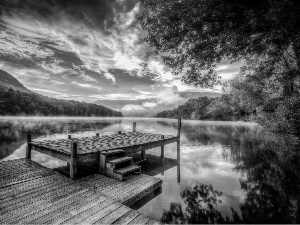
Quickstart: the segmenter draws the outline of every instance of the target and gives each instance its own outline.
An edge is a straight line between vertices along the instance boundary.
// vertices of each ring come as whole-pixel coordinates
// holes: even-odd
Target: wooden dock
[[[68,139],[48,140],[36,141],[38,140],[32,140],[30,133],[27,138],[27,145],[26,158],[31,159],[31,151],[34,150],[54,157],[67,162],[70,168],[70,177],[74,179],[77,177],[77,168],[79,163],[91,163],[98,162],[98,172],[101,174],[112,177],[116,179],[123,180],[125,175],[132,172],[138,171],[140,167],[132,165],[129,161],[133,161],[129,158],[124,158],[129,154],[141,152],[141,161],[145,160],[145,151],[157,147],[161,147],[161,163],[164,164],[164,145],[177,142],[177,159],[180,160],[180,139],[181,119],[178,119],[178,132],[177,136],[156,134],[144,133],[136,132],[136,122],[133,123],[133,132],[127,132],[125,133],[120,131],[116,134],[112,135],[106,135],[100,136],[98,132],[94,137],[77,138],[73,138],[69,134]],[[111,162],[111,158],[119,158],[116,163]],[[118,151],[124,151],[118,155]],[[110,154],[116,154],[110,157],[109,157]],[[112,164],[117,164],[113,168]],[[118,165],[121,165],[125,168],[122,168]],[[129,163],[123,163],[125,161]]]
[[[22,159],[0,162],[0,224],[121,224],[158,224],[160,223],[143,214],[128,207],[160,187],[163,181],[158,178],[140,174],[141,169],[129,154],[141,152],[141,162],[146,161],[145,150],[161,146],[160,164],[164,165],[164,145],[177,142],[177,160],[180,160],[180,135],[181,121],[179,118],[178,123],[178,136],[143,133],[136,132],[136,123],[133,123],[133,132],[123,133],[120,130],[117,134],[100,136],[98,132],[94,137],[79,138],[73,138],[69,134],[68,139],[36,141],[28,133],[27,140],[26,159]],[[68,163],[71,179],[53,170],[46,168],[31,160],[31,153],[32,149],[65,161]],[[95,174],[78,178],[77,170],[85,168],[79,165],[88,165],[89,170],[95,171]],[[84,174],[83,170],[78,173]]]
[[[150,193],[161,185],[162,181],[160,179],[145,175],[133,175],[128,177],[126,181],[122,182],[97,174],[73,180],[50,169],[44,167],[28,159],[20,159],[8,161],[0,162],[0,224],[102,224],[159,224],[159,222],[137,211],[133,210],[128,207],[136,201]]]

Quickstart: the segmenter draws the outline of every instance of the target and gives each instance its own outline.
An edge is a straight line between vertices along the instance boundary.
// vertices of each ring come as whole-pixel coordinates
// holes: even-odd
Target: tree
[[[238,60],[256,54],[260,56],[267,56],[277,60],[279,58],[284,60],[285,55],[292,55],[296,63],[297,73],[299,73],[300,63],[300,29],[298,24],[300,24],[300,0],[267,0],[263,1],[259,0],[153,0],[140,0],[144,9],[139,18],[141,25],[148,33],[145,40],[161,54],[164,63],[173,69],[173,73],[177,75],[184,72],[183,80],[188,84],[204,87],[211,86],[217,83],[218,77],[214,69],[219,62],[224,58],[228,58],[232,61]],[[289,79],[293,72],[283,79]]]
[[[299,133],[300,129],[300,75],[297,63],[291,52],[289,54],[285,53],[283,56],[275,58],[270,56],[260,57],[254,56],[246,59],[246,63],[243,67],[238,77],[230,81],[225,93],[235,102],[238,108],[242,109],[250,114],[251,110],[255,112],[253,118],[262,125],[270,130],[291,133]]]
[[[230,106],[220,99],[215,99],[214,101],[210,103],[207,107],[207,113],[208,118],[210,118],[214,120],[224,120],[222,121],[232,120],[232,117],[234,113]]]

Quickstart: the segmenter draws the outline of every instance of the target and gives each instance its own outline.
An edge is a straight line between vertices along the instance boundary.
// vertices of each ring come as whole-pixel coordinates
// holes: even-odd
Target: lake
[[[180,165],[171,164],[161,168],[148,168],[145,173],[151,174],[163,180],[162,188],[136,203],[131,207],[165,223],[224,223],[228,222],[247,223],[300,223],[300,152],[297,138],[288,136],[279,136],[265,131],[257,125],[252,123],[238,122],[182,121]],[[101,134],[108,134],[119,131],[132,131],[132,122],[137,122],[137,131],[170,135],[177,135],[177,120],[167,119],[117,118],[25,118],[8,118],[0,117],[0,160],[8,160],[25,157],[26,139],[26,133],[30,131],[34,139],[52,139],[67,138],[68,133],[75,137],[93,136],[97,132]],[[33,160],[49,168],[56,168],[67,164],[62,161],[33,151],[32,156]],[[176,143],[165,146],[165,157],[173,159],[177,158]],[[160,149],[156,148],[146,152],[145,154],[160,155]]]

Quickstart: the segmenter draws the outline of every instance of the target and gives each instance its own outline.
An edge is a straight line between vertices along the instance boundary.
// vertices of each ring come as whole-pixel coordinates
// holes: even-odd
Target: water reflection
[[[222,201],[219,197],[222,195],[222,191],[214,190],[212,185],[203,184],[199,184],[192,188],[188,188],[181,192],[180,195],[184,202],[186,206],[183,212],[182,208],[182,204],[173,201],[170,205],[170,209],[164,212],[160,222],[167,224],[197,224],[234,223],[240,223],[240,218],[236,212],[231,207],[232,213],[232,220],[227,215],[224,219],[221,212],[216,209],[218,205],[222,203]]]
[[[300,207],[300,164],[299,145],[293,145],[294,139],[290,137],[281,137],[271,134],[262,134],[262,139],[267,140],[256,148],[243,153],[240,160],[236,162],[236,166],[234,170],[240,173],[248,174],[246,178],[240,180],[241,187],[246,193],[246,197],[244,203],[240,205],[244,223],[300,223]]]
[[[291,136],[281,136],[266,132],[259,129],[253,129],[250,127],[229,127],[226,129],[222,126],[201,126],[194,128],[190,126],[184,126],[184,133],[187,138],[186,144],[191,145],[188,149],[191,150],[195,145],[203,147],[199,151],[204,150],[209,146],[214,146],[214,151],[219,148],[221,156],[226,163],[230,162],[234,165],[231,169],[240,175],[239,180],[241,190],[244,192],[243,200],[239,203],[237,212],[233,207],[230,207],[231,213],[222,214],[221,204],[222,192],[213,189],[212,184],[198,184],[200,181],[180,192],[183,203],[175,202],[171,202],[168,210],[165,210],[161,218],[161,222],[166,223],[300,223],[300,151],[298,138]],[[198,167],[203,169],[208,168],[211,170],[225,169],[225,165],[218,168],[208,159],[211,157],[216,161],[216,156],[211,156],[212,151],[210,150],[208,155],[205,155],[205,159],[199,161],[199,157],[204,155],[197,152],[188,153],[193,157],[186,157],[186,160],[182,163],[185,167],[193,167],[189,171],[195,175],[199,173]],[[226,189],[226,187],[218,186],[222,189]],[[212,178],[211,183],[215,182]]]

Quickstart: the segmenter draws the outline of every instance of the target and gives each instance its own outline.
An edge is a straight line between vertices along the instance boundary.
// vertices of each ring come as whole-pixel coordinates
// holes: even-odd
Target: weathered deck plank
[[[156,134],[144,133],[132,132],[128,132],[124,133],[111,135],[98,136],[79,138],[65,139],[51,140],[33,141],[29,142],[32,144],[33,150],[39,150],[43,151],[50,150],[55,153],[60,154],[70,154],[71,146],[72,141],[78,141],[78,150],[77,148],[78,155],[82,155],[87,154],[99,152],[107,150],[126,148],[126,149],[147,144],[153,144],[155,147],[155,143],[162,142],[158,144],[160,145],[165,142],[171,143],[177,141],[176,137],[169,135],[165,135],[163,139],[161,134]]]
[[[152,191],[161,185],[160,179],[143,175],[132,175],[126,182],[119,182],[110,178],[97,174],[81,178],[77,180],[72,180],[52,170],[44,167],[28,159],[21,159],[1,162],[0,163],[0,203],[0,224],[59,224],[94,223],[98,224],[105,223],[112,224],[110,223],[126,224],[134,222],[151,224],[158,223],[152,218],[126,207],[136,201],[142,196],[146,195],[147,191]]]

